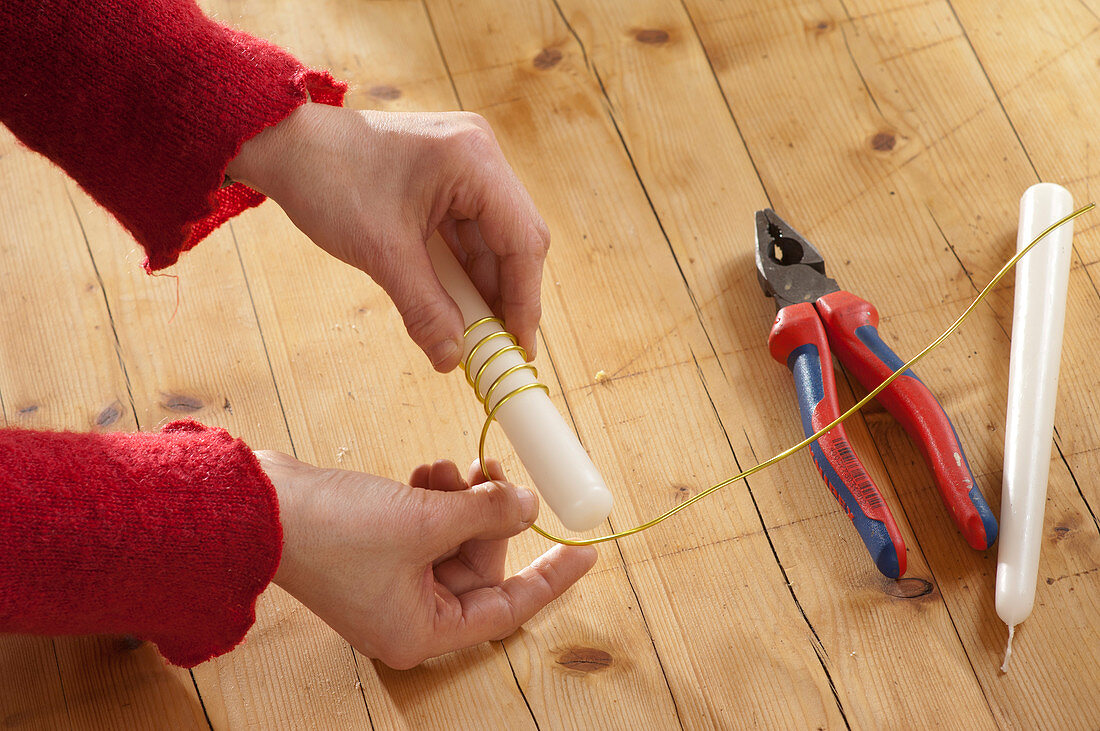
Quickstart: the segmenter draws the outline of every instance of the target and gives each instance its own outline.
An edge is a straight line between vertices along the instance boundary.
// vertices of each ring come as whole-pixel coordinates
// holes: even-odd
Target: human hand
[[[369,274],[386,291],[400,312],[409,335],[442,373],[455,368],[461,356],[463,324],[460,312],[436,278],[424,244],[438,229],[484,298],[531,358],[535,353],[542,267],[550,235],[532,200],[505,159],[487,122],[479,115],[467,113],[395,113],[359,111],[309,103],[246,142],[227,169],[227,175],[275,199],[293,222],[322,249]]]
[[[538,499],[532,491],[506,483],[500,464],[490,460],[487,467],[494,482],[484,482],[477,461],[464,481],[453,462],[441,461],[415,469],[408,485],[362,473],[314,468],[277,452],[255,452],[277,491],[284,534],[283,557],[274,579],[352,644],[360,652],[397,669],[408,669],[431,657],[490,640],[504,639],[592,568],[597,556],[595,548],[556,546],[512,577],[505,578],[506,539],[528,528],[538,514]]]

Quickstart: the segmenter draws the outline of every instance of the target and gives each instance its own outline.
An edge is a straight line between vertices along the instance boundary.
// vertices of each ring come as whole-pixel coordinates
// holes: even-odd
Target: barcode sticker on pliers
[[[844,435],[834,432],[822,438],[821,442],[829,439],[824,453],[833,455],[835,460],[834,469],[849,492],[867,515],[880,510],[884,503],[877,487],[852,449]]]

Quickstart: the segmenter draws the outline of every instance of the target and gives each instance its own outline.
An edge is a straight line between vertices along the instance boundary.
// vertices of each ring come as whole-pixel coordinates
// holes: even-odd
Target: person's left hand
[[[274,582],[292,594],[364,654],[397,669],[411,668],[427,658],[490,640],[504,639],[587,572],[595,562],[597,553],[593,547],[556,546],[511,577],[504,576],[508,538],[528,528],[538,514],[538,500],[534,493],[506,482],[499,464],[491,460],[487,468],[494,481],[486,482],[476,461],[464,481],[453,462],[441,461],[416,468],[408,485],[359,472],[319,469],[277,452],[257,451],[256,456],[277,491],[285,544]]]

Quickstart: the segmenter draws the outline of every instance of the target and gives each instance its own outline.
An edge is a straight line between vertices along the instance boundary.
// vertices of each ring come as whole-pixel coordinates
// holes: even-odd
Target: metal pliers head
[[[805,302],[813,303],[822,296],[839,290],[838,282],[826,276],[825,262],[818,250],[771,209],[756,211],[756,250],[755,255],[758,278],[765,295],[774,297],[778,311],[789,305]]]

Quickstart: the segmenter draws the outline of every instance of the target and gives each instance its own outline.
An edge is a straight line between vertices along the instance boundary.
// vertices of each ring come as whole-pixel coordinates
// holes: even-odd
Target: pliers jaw
[[[813,303],[822,296],[839,290],[838,282],[826,276],[824,259],[818,251],[800,234],[782,219],[771,208],[755,212],[756,248],[755,257],[759,282],[765,294],[774,298],[778,310],[790,305],[805,302]]]

